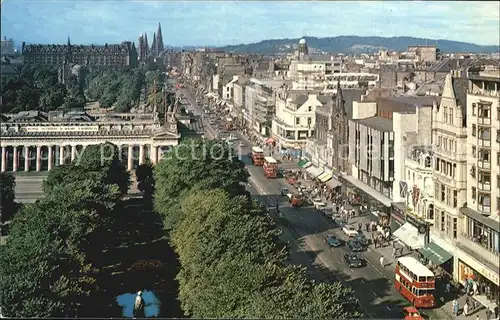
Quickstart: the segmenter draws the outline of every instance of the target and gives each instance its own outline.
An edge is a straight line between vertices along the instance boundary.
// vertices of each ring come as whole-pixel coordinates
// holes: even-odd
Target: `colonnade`
[[[54,166],[67,164],[79,159],[86,145],[76,145],[23,145],[1,146],[1,172],[12,171],[10,172],[25,171],[50,171]],[[136,166],[144,163],[146,159],[150,159],[153,164],[157,163],[162,157],[165,152],[169,150],[172,146],[159,146],[147,144],[147,145],[142,144],[140,145],[125,145],[119,146],[120,154],[118,155],[122,162],[126,160],[127,170],[133,170]]]

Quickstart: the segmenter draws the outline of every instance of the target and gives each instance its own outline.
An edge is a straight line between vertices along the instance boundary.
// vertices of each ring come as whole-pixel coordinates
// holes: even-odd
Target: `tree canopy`
[[[106,70],[93,76],[86,89],[86,94],[90,99],[99,101],[100,105],[105,108],[115,107],[116,112],[128,112],[131,108],[139,103],[141,91],[145,84],[144,75],[142,71],[138,69],[134,70],[130,70],[118,71]]]
[[[338,283],[315,284],[308,279],[305,267],[286,265],[287,247],[279,238],[281,232],[260,204],[251,200],[243,185],[249,176],[242,162],[232,156],[227,144],[217,141],[187,140],[170,152],[154,169],[155,185],[155,208],[165,217],[165,226],[170,230],[170,240],[178,255],[181,267],[177,277],[180,285],[179,299],[186,315],[203,318],[353,318],[361,316],[357,301],[353,296],[352,291]],[[219,150],[210,152],[206,150]]]
[[[13,215],[16,209],[15,200],[15,185],[16,187],[15,177],[11,173],[3,172],[0,175],[0,203],[1,209],[0,224],[10,219]]]
[[[58,73],[56,69],[52,68],[28,65],[19,68],[17,76],[11,77],[2,77],[2,82],[1,91],[3,106],[3,112],[18,112],[28,110],[32,110],[49,111],[54,110],[64,105],[67,94],[67,90],[66,86],[58,82]]]
[[[81,165],[77,163],[55,167],[51,170],[44,186],[45,198],[34,204],[24,206],[14,218],[9,238],[5,246],[0,247],[0,285],[2,292],[0,299],[3,315],[10,317],[76,317],[80,315],[85,301],[99,290],[93,258],[106,247],[106,232],[112,223],[122,195],[117,181],[129,180],[124,178],[110,177],[113,167],[120,165],[112,160],[103,161],[96,150],[101,150],[101,146],[90,146],[85,149],[82,159],[93,166]],[[117,169],[116,172],[125,172]]]

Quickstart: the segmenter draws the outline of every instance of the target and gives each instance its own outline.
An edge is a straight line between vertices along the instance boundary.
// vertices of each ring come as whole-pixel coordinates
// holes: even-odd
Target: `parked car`
[[[327,235],[325,238],[325,242],[331,247],[333,248],[338,247],[342,245],[342,241],[336,237],[332,235]]]
[[[358,252],[363,251],[364,248],[362,244],[358,241],[354,239],[352,239],[348,241],[347,244],[350,250],[352,250],[354,252]]]
[[[340,228],[342,228],[347,224],[345,220],[339,217],[334,217],[336,216],[332,215],[332,220],[334,221],[335,225],[336,225]]]
[[[415,307],[411,306],[403,308],[403,314],[404,320],[422,320],[424,319],[421,315],[419,311]]]
[[[356,237],[354,236],[358,235],[358,231],[351,225],[345,225],[342,227],[342,231],[349,237]]]
[[[364,259],[359,256],[358,254],[354,253],[347,253],[342,257],[342,261],[347,264],[350,268],[359,268],[364,266]]]

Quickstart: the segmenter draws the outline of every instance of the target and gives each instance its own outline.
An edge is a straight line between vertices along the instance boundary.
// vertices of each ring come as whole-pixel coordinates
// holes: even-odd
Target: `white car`
[[[343,232],[349,237],[354,237],[359,234],[358,233],[358,232],[353,226],[349,225],[345,225],[342,229]]]

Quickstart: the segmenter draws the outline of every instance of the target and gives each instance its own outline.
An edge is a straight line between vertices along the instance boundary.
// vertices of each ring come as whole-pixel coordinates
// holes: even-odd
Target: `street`
[[[394,288],[392,281],[394,266],[391,262],[392,258],[383,253],[389,265],[382,267],[379,261],[381,254],[377,248],[369,247],[362,255],[366,260],[367,266],[357,269],[351,269],[339,258],[350,249],[343,247],[332,249],[323,240],[328,233],[343,239],[348,240],[342,231],[334,226],[332,220],[310,206],[292,210],[285,198],[281,196],[281,188],[290,188],[284,179],[267,179],[264,175],[262,167],[253,166],[247,155],[251,149],[252,143],[239,133],[233,132],[245,145],[241,150],[241,158],[250,173],[250,192],[269,207],[275,206],[279,200],[281,216],[279,223],[283,230],[283,240],[289,242],[292,250],[291,259],[293,263],[307,266],[313,278],[317,281],[328,281],[335,280],[342,281],[345,285],[353,288],[363,310],[371,318],[401,318],[402,308],[410,304]],[[202,112],[197,106],[193,93],[186,89],[181,89],[192,106]],[[427,317],[435,319],[445,316],[435,310],[427,310],[423,312]],[[204,127],[208,134],[213,138],[215,130],[208,124],[204,123]],[[360,222],[364,224],[368,217],[358,217],[351,220],[356,224]]]

